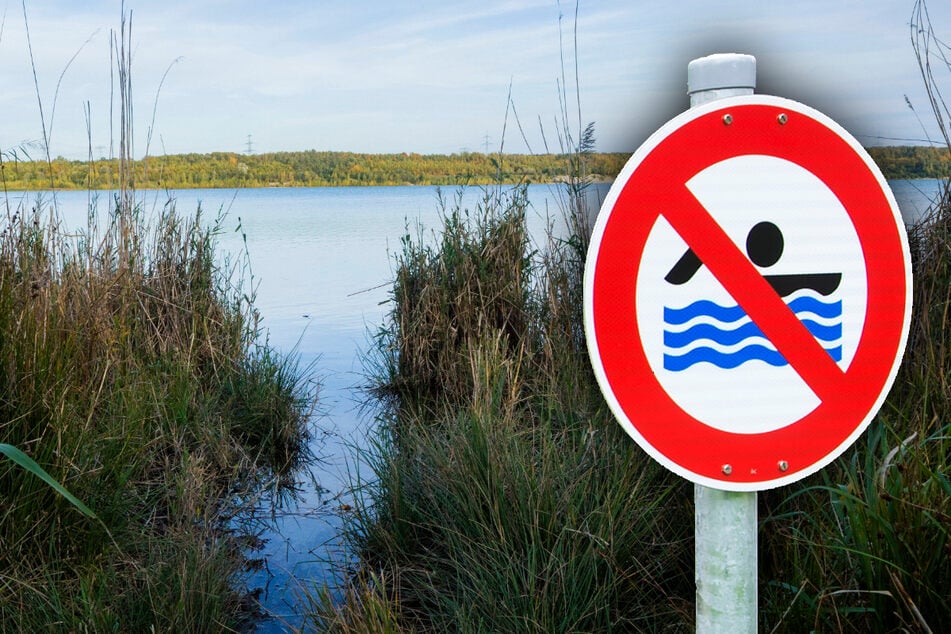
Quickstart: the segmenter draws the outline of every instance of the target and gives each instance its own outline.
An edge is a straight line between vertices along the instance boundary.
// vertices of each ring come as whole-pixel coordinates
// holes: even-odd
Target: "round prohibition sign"
[[[593,368],[606,400],[624,430],[660,463],[691,481],[718,489],[745,491],[766,489],[796,481],[824,467],[854,442],[874,417],[892,384],[905,347],[911,312],[911,268],[907,239],[896,202],[881,173],[858,142],[827,116],[796,102],[768,95],[722,99],[687,111],[662,126],[632,156],[610,190],[598,218],[587,257],[584,285],[585,326]],[[662,223],[688,247],[666,279],[680,283],[702,267],[746,316],[757,336],[772,346],[773,352],[809,398],[801,415],[793,408],[792,419],[763,429],[731,428],[729,421],[713,422],[693,408],[659,376],[655,337],[643,324],[657,318],[664,309],[638,292],[639,280],[662,278],[668,271],[652,269],[647,254]],[[840,338],[853,340],[849,354],[837,357],[789,306],[775,278],[787,281],[798,276],[768,276],[758,266],[772,263],[769,241],[780,231],[765,221],[756,227],[764,245],[737,242],[687,185],[703,172],[728,173],[733,165],[771,165],[776,163],[805,174],[829,195],[856,244],[849,270],[838,277],[860,287],[859,317],[840,325]],[[697,363],[696,376],[714,375],[731,381],[730,367]],[[743,384],[731,386],[727,398],[743,402]],[[757,180],[756,170],[741,173],[738,179]],[[842,256],[816,251],[817,260]],[[797,213],[787,213],[785,220],[795,225]],[[810,283],[830,275],[810,275]],[[755,359],[747,367],[767,367]],[[682,253],[671,253],[672,264]]]

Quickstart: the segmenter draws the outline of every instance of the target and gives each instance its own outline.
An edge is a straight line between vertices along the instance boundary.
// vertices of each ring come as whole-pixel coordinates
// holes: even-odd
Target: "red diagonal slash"
[[[844,373],[766,280],[728,236],[716,221],[686,187],[671,187],[664,195],[665,200],[662,214],[713,275],[761,330],[821,401],[835,396],[841,389]]]

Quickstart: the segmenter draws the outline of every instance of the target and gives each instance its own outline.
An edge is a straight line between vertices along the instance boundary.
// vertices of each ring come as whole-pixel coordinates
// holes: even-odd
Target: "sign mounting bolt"
[[[788,117],[786,113],[782,113],[778,115],[777,120],[780,125],[784,125],[788,122]]]
[[[733,118],[731,114],[728,113],[723,116],[722,120],[724,124],[728,126],[732,124],[733,120]]]
[[[732,472],[732,466],[729,464],[724,464],[721,469],[723,474],[726,475],[730,475]]]
[[[789,466],[788,462],[785,460],[780,460],[777,465],[780,472],[785,472],[788,470]]]

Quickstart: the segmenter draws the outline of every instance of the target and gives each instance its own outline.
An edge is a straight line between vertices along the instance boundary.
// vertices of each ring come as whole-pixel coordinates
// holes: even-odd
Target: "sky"
[[[534,152],[557,151],[565,110],[571,131],[594,121],[598,151],[631,152],[654,130],[687,107],[686,66],[691,59],[713,53],[740,52],[757,57],[757,92],[793,98],[830,115],[866,145],[915,143],[938,136],[912,48],[910,22],[915,0],[815,0],[776,2],[753,0],[579,0],[353,0],[348,2],[316,0],[126,0],[125,11],[131,19],[135,156],[219,151],[260,153],[311,149],[379,153]],[[44,121],[51,155],[77,159],[115,155],[118,145],[117,106],[112,106],[110,42],[119,35],[121,0],[0,0],[0,153],[41,157]],[[946,40],[951,40],[951,3],[941,0],[928,5],[934,29]],[[951,71],[937,74],[951,96]]]

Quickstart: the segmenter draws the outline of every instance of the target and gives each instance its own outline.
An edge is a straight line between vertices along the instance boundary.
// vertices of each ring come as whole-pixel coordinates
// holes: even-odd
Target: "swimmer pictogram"
[[[746,241],[746,251],[751,261],[758,266],[767,268],[777,263],[783,254],[784,240],[781,230],[771,222],[763,221],[751,228]],[[798,274],[764,275],[765,278],[781,297],[785,297],[800,289],[811,289],[822,295],[828,296],[838,287],[841,280],[841,273],[820,273],[818,274]],[[689,247],[666,276],[665,280],[671,284],[680,285],[689,281],[702,265],[701,259]]]
[[[664,346],[663,369],[679,373],[701,363],[707,363],[725,370],[732,369],[751,361],[760,361],[774,367],[789,365],[784,356],[771,344],[762,331],[738,305],[722,305],[703,298],[681,307],[664,306]],[[830,297],[840,285],[842,273],[764,274],[766,280],[779,296],[785,299],[795,294],[786,304],[835,362],[842,361],[842,300]],[[762,268],[772,267],[781,259],[784,248],[784,235],[777,225],[768,221],[760,221],[749,230],[746,240],[746,252],[751,262]],[[700,259],[689,246],[664,278],[672,285],[683,285],[690,281],[703,265]]]

